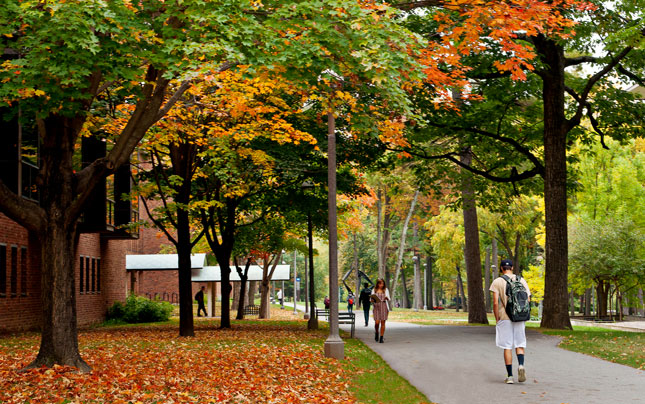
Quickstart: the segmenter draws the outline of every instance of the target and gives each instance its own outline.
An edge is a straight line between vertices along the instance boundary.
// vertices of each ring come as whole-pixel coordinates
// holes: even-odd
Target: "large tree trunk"
[[[42,320],[41,343],[38,355],[28,368],[44,366],[50,367],[56,364],[76,367],[82,372],[90,372],[90,367],[80,356],[78,346],[75,269],[75,250],[78,241],[77,224],[78,217],[70,214],[70,207],[73,203],[74,189],[72,158],[76,133],[72,120],[60,118],[50,118],[44,123],[49,136],[42,146],[42,169],[41,202],[40,207],[44,212],[44,223],[37,235],[40,243],[42,272],[41,277],[41,290]]]
[[[230,307],[231,309],[231,295],[232,287],[230,281],[230,271],[231,273],[230,265],[227,264],[223,265],[220,261],[221,275],[221,291],[222,295],[221,300],[221,321],[220,328],[224,329],[231,328]]]
[[[36,358],[27,368],[45,366],[50,367],[56,364],[71,366],[78,368],[82,372],[87,372],[91,370],[89,366],[80,356],[78,346],[76,298],[75,287],[75,240],[77,239],[75,225],[69,227],[63,223],[51,220],[46,226],[44,232],[40,234],[42,272],[41,281],[43,318],[40,350]],[[65,220],[64,209],[49,208],[50,217]]]
[[[546,328],[561,329],[572,329],[567,309],[568,287],[568,261],[566,160],[568,124],[565,117],[564,51],[561,45],[540,35],[534,41],[545,67],[542,71],[544,110],[544,160],[545,174],[544,183],[546,246],[544,308],[541,326]]]
[[[482,284],[482,277],[481,258],[479,242],[479,233],[477,212],[474,192],[471,179],[470,174],[466,174],[462,181],[463,214],[464,222],[465,244],[464,251],[467,281],[469,290],[468,295],[468,323],[488,324]],[[470,165],[472,161],[472,153],[469,148],[462,153],[461,158],[462,163]]]
[[[395,273],[391,290],[392,292],[392,301],[396,301],[395,297],[396,295],[396,288],[402,263],[404,250],[405,250],[405,244],[407,233],[407,231],[411,217],[414,211],[417,199],[420,191],[417,189],[414,194],[408,213],[404,222],[402,230],[400,243],[396,262]],[[407,295],[405,299],[407,302]]]

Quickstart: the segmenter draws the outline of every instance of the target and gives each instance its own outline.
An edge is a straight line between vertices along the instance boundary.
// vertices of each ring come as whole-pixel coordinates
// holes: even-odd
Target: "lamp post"
[[[308,288],[309,310],[308,329],[318,329],[317,317],[315,315],[315,299],[314,276],[313,246],[313,230],[311,214],[311,210],[310,207],[307,211],[308,243],[309,277],[307,286]],[[312,189],[314,188],[314,184],[308,181],[304,181],[301,186],[303,190]]]
[[[338,259],[337,255],[338,243],[337,231],[336,180],[336,155],[335,118],[332,110],[328,111],[328,201],[329,247],[329,285],[330,299],[329,322],[329,335],[324,344],[324,352],[326,357],[344,360],[344,343],[340,337],[338,320],[339,304],[338,299],[339,295],[338,286]]]
[[[284,308],[285,289],[284,288],[284,280],[282,280],[281,283],[280,298],[281,310],[285,309]],[[285,252],[283,249],[281,254],[282,260],[282,264],[284,264],[284,258]]]
[[[294,309],[293,311],[295,315],[297,312],[297,284],[298,286],[297,277],[297,250],[294,249],[294,259],[293,263],[294,275],[293,299]]]

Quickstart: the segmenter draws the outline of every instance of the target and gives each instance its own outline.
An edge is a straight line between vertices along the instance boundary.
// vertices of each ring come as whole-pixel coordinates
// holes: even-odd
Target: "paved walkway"
[[[614,403],[645,403],[645,372],[585,355],[557,348],[559,337],[542,335],[534,330],[527,329],[528,346],[526,356],[527,382],[507,385],[502,382],[505,376],[502,351],[494,345],[495,327],[477,326],[427,326],[404,323],[388,322],[383,345],[375,342],[373,323],[370,318],[370,327],[363,327],[359,321],[356,328],[357,336],[388,362],[392,368],[409,381],[434,402],[442,404],[459,403],[567,403],[571,404]],[[517,378],[517,362],[514,356],[514,374]]]

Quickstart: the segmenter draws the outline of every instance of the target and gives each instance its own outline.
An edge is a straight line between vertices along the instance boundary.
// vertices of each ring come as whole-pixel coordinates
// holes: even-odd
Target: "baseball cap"
[[[502,260],[500,264],[501,267],[512,267],[513,265],[512,261],[510,260]]]

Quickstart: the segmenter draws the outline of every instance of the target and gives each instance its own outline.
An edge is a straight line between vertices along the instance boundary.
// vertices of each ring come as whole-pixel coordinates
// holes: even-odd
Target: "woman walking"
[[[384,343],[383,337],[385,329],[385,323],[388,318],[389,309],[387,301],[390,300],[389,292],[385,285],[384,279],[378,279],[371,295],[371,300],[373,304],[373,315],[375,323],[375,340],[380,343]]]

